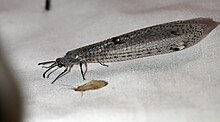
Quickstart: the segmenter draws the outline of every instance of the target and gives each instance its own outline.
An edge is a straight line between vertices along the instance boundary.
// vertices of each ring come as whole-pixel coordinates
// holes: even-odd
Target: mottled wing
[[[181,50],[189,47],[196,44],[203,38],[219,24],[211,19],[207,18],[197,18],[193,19],[184,21],[177,21],[158,25],[141,29],[128,33],[108,39],[104,41],[83,47],[78,49],[81,52],[83,52],[85,59],[88,63],[104,62],[112,62],[123,61],[138,58],[155,55],[173,52]]]

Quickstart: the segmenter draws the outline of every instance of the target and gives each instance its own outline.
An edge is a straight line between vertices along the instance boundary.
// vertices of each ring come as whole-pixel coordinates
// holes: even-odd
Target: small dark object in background
[[[51,9],[51,0],[46,0],[45,3],[45,10],[48,11]]]

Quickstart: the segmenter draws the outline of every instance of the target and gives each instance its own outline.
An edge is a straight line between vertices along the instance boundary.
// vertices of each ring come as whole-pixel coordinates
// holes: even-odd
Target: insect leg
[[[83,72],[82,66],[82,62],[80,62],[80,68],[83,79],[84,81],[85,79],[85,74]]]
[[[109,66],[99,61],[97,62],[99,63],[103,66],[109,67]]]
[[[67,74],[72,70],[70,69],[74,66],[72,64],[71,66],[66,68],[64,71],[67,69],[69,70],[61,75],[61,73],[59,77],[59,78]],[[52,83],[52,85],[54,81],[55,83],[55,79]],[[56,81],[58,79],[57,77]],[[52,72],[53,72],[53,71],[52,70]]]
[[[42,68],[50,68],[50,66],[42,66]]]
[[[43,74],[43,78],[45,78],[46,73],[53,68],[57,66],[57,64],[55,63],[48,67],[49,69],[46,70]]]
[[[68,70],[68,66],[66,69],[55,78],[53,82],[50,83],[52,84],[58,79],[68,73],[70,71],[66,71]],[[69,70],[70,70],[70,69],[69,68]],[[66,72],[67,72],[67,73],[66,74]]]
[[[50,75],[58,69],[60,68],[58,67],[52,71],[49,73],[48,73],[47,77],[48,79]]]
[[[88,67],[86,62],[84,63],[86,70],[85,68],[84,75],[84,77],[87,72],[88,68]]]

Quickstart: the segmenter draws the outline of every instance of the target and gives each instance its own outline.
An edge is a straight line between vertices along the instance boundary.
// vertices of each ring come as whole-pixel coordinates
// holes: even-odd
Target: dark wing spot
[[[112,40],[113,43],[116,44],[121,44],[126,42],[120,40],[119,38],[115,37],[113,37]]]
[[[181,50],[177,47],[170,47],[170,50],[177,51]]]
[[[170,33],[177,36],[182,35],[176,31],[170,31]]]

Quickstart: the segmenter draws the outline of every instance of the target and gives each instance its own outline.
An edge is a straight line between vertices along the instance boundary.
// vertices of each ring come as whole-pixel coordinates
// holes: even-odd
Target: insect
[[[104,66],[109,66],[104,63],[124,61],[140,58],[168,53],[179,51],[185,49],[194,45],[204,38],[220,23],[216,22],[209,18],[196,18],[194,19],[184,20],[180,21],[176,21],[157,25],[141,29],[131,32],[114,37],[108,39],[100,42],[69,51],[68,51],[64,57],[58,58],[54,61],[49,61],[40,63],[37,65],[44,65],[51,64],[49,67],[43,66],[48,69],[43,73],[43,77],[45,78],[46,73],[55,67],[62,68],[60,67],[65,67],[65,70],[61,73],[53,80],[52,84],[58,79],[68,73],[69,73],[73,65],[79,65],[82,77],[85,81],[85,75],[87,71],[87,63],[99,63]],[[82,65],[86,66],[84,72],[83,70]],[[48,78],[51,73],[47,75]]]

